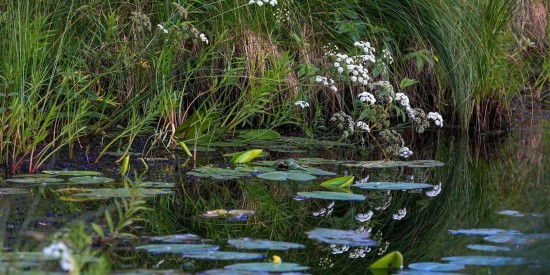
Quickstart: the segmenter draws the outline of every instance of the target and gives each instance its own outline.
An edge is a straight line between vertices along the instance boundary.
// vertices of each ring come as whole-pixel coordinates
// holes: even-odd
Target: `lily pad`
[[[236,171],[252,173],[260,173],[275,172],[276,170],[270,167],[258,166],[239,166],[235,168]]]
[[[419,168],[440,167],[444,165],[444,163],[439,161],[433,160],[426,160],[404,161],[380,160],[376,161],[363,161],[352,163],[345,164],[345,166],[351,167],[374,168],[387,168],[402,167]]]
[[[146,181],[140,183],[140,187],[145,188],[174,188],[174,184],[173,183],[163,182],[156,182]]]
[[[521,233],[500,233],[502,234],[497,234],[484,237],[484,240],[495,243],[507,244],[516,245],[524,245],[531,244],[543,239],[550,239],[550,234],[530,234],[526,235]]]
[[[448,261],[452,263],[466,265],[492,266],[520,265],[527,264],[527,262],[524,258],[516,257],[492,256],[457,256],[453,257],[446,257],[442,259]]]
[[[136,247],[136,249],[141,249],[145,250],[150,253],[176,253],[180,254],[187,253],[203,251],[203,252],[208,251],[213,251],[218,249],[220,247],[206,244],[152,244],[150,245],[145,245]]]
[[[227,153],[222,156],[227,157],[231,157],[231,158],[235,156],[235,155],[239,155],[243,153],[244,152],[234,152],[232,153]],[[263,151],[257,156],[255,157],[258,158],[265,157],[269,156],[269,153],[264,151]]]
[[[405,167],[416,168],[426,168],[437,167],[441,167],[445,165],[445,163],[435,160],[415,160],[413,161],[403,161],[405,165]]]
[[[309,267],[300,265],[296,263],[245,263],[241,264],[236,264],[223,267],[226,269],[244,271],[268,272],[274,272],[278,273],[283,272],[290,272],[303,271],[309,269]]]
[[[26,194],[30,193],[30,190],[18,188],[0,188],[0,195],[13,195]]]
[[[308,165],[312,164],[312,165],[331,164],[341,164],[346,163],[349,161],[341,160],[337,160],[318,158],[297,158],[296,161],[305,165],[307,164]]]
[[[354,201],[362,201],[366,199],[364,195],[348,193],[339,192],[327,191],[314,191],[312,192],[298,192],[297,195],[303,197],[317,199],[333,200]]]
[[[78,197],[85,197],[106,198],[104,199],[111,198],[127,198],[131,197],[131,188],[98,188],[96,189],[87,189],[81,190],[85,193],[78,193],[71,195]],[[164,194],[170,194],[174,192],[173,190],[161,189],[145,188],[147,189],[138,189],[137,196],[144,197],[151,197]]]
[[[520,233],[520,232],[516,230],[496,229],[497,228],[491,229],[487,229],[481,228],[483,229],[466,229],[452,230],[448,230],[450,234],[459,235],[471,235],[486,236],[500,234],[516,234]]]
[[[64,176],[76,176],[74,177],[83,176],[97,176],[102,175],[102,173],[94,171],[42,171],[42,173],[53,175]]]
[[[377,242],[371,239],[369,234],[362,232],[350,230],[344,230],[321,228],[317,228],[311,231],[306,232],[310,238],[324,243],[333,244],[344,245],[356,247],[367,246],[378,246]]]
[[[239,249],[247,249],[270,250],[280,250],[297,249],[306,248],[303,245],[294,243],[277,241],[265,240],[260,239],[242,238],[237,239],[229,239],[228,242],[231,245]]]
[[[77,177],[69,178],[69,182],[76,184],[101,184],[110,183],[114,181],[113,179],[105,177],[95,176],[79,176],[81,177]]]
[[[501,251],[508,252],[506,251],[511,251],[511,248],[507,247],[491,245],[472,244],[469,244],[467,247],[470,249],[480,251],[497,252]]]
[[[203,239],[202,238],[196,235],[192,234],[176,234],[172,235],[160,236],[150,237],[149,240],[154,241],[161,241],[167,243],[176,243],[193,242],[200,241]]]
[[[200,259],[213,260],[260,260],[265,258],[266,256],[265,254],[253,253],[242,252],[220,251],[207,251],[205,252],[193,252],[184,254],[184,258]]]
[[[413,263],[408,265],[408,268],[415,270],[424,271],[435,271],[439,272],[450,271],[456,271],[464,269],[465,267],[464,265],[451,263],[426,262],[419,262],[417,263]]]
[[[329,171],[326,171],[318,168],[314,168],[306,167],[307,168],[303,168],[306,173],[317,176],[336,176],[337,174],[337,173]]]
[[[328,180],[321,183],[320,185],[324,187],[339,187],[341,188],[350,186],[354,179],[354,176],[341,176],[343,177],[339,177]]]
[[[251,161],[260,155],[263,151],[262,149],[251,149],[253,150],[249,150],[242,152],[235,153],[232,157],[230,161],[230,163],[235,164],[243,163],[247,163]]]
[[[31,184],[41,184],[56,183],[60,183],[66,181],[63,179],[58,178],[42,177],[25,177],[23,178],[15,178],[7,179],[6,182],[18,183]]]
[[[236,179],[249,175],[251,173],[238,171],[231,169],[227,169],[216,167],[207,166],[203,166],[195,170],[196,171],[187,172],[187,175],[198,177],[208,177],[221,180]]]
[[[354,187],[371,190],[409,190],[429,188],[433,188],[433,185],[430,184],[420,183],[394,182],[368,182],[364,183],[360,183],[352,185]]]
[[[316,177],[312,175],[302,172],[290,170],[288,171],[279,171],[264,173],[257,176],[259,178],[271,180],[282,181],[290,180],[299,181],[307,181],[311,180],[316,179]]]

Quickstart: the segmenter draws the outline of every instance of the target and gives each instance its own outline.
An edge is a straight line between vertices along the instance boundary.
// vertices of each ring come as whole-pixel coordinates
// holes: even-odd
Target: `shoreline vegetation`
[[[407,157],[411,154],[399,133],[408,129],[421,133],[427,127],[451,127],[478,133],[507,127],[511,117],[509,103],[523,92],[537,96],[549,89],[550,71],[548,4],[543,1],[451,0],[362,1],[288,0],[166,1],[82,0],[60,1],[32,0],[9,0],[0,5],[0,164],[6,164],[12,173],[23,169],[34,173],[59,149],[68,147],[70,152],[88,138],[105,140],[100,156],[109,150],[128,152],[137,137],[147,136],[147,147],[174,148],[181,142],[192,147],[199,141],[216,141],[232,135],[239,129],[263,129],[290,130],[309,137],[329,136],[363,145],[380,145],[386,157]],[[388,151],[388,140],[397,140],[397,146]]]

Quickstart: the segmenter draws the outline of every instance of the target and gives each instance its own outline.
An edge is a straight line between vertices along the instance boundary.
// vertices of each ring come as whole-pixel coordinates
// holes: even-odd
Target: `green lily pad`
[[[235,155],[239,155],[243,153],[244,152],[234,152],[232,153],[227,153],[222,156],[227,157],[231,157],[231,158],[235,156]],[[269,153],[264,151],[263,151],[257,156],[256,157],[256,158],[260,158],[269,156]]]
[[[270,180],[281,181],[291,180],[298,181],[307,181],[311,180],[316,179],[316,177],[312,175],[302,172],[290,170],[288,171],[279,171],[264,173],[257,176],[259,178]]]
[[[30,190],[18,188],[0,188],[0,195],[13,195],[26,194],[30,193]]]
[[[33,184],[41,184],[56,183],[60,183],[65,181],[64,179],[47,177],[26,177],[22,178],[15,178],[7,179],[6,182],[16,183]]]
[[[456,256],[454,257],[446,257],[441,260],[448,261],[452,263],[464,265],[469,265],[490,266],[498,266],[519,265],[523,265],[528,263],[524,258],[516,257],[492,256]]]
[[[491,229],[481,228],[479,229],[466,229],[452,230],[448,230],[450,234],[459,235],[472,235],[485,236],[501,234],[519,234],[520,232],[516,230],[510,230],[493,228]]]
[[[117,189],[109,188],[98,188],[96,189],[89,189],[81,190],[85,193],[78,193],[72,194],[72,196],[79,197],[85,197],[106,198],[104,199],[111,198],[127,198],[131,197],[131,188],[115,188]],[[142,189],[138,189],[137,196],[144,197],[151,197],[166,194],[170,194],[174,192],[173,190],[161,189],[146,188]]]
[[[167,243],[180,243],[197,241],[201,241],[203,239],[202,238],[196,235],[192,234],[176,234],[172,235],[160,236],[150,237],[149,240],[154,241],[161,241]]]
[[[354,187],[371,190],[409,190],[429,188],[433,188],[433,185],[430,184],[420,183],[394,182],[369,182],[365,183],[361,183],[352,185]]]
[[[445,163],[439,161],[433,160],[416,160],[412,161],[403,161],[405,165],[405,167],[414,168],[426,168],[437,167],[441,167],[445,165]]]
[[[207,251],[205,252],[192,252],[184,254],[184,258],[200,259],[213,260],[260,260],[265,258],[266,256],[265,254],[253,253],[242,252],[220,251]]]
[[[313,168],[305,167],[307,168],[303,168],[306,173],[317,176],[336,176],[337,174],[337,173],[329,171],[327,171],[317,168]]]
[[[220,248],[217,246],[205,244],[153,244],[151,245],[145,245],[136,247],[136,249],[142,250],[141,249],[145,250],[150,253],[156,253],[154,254],[163,253],[175,253],[180,254],[193,252],[218,250],[216,249]]]
[[[251,161],[260,155],[263,151],[262,149],[251,149],[253,150],[249,150],[242,152],[235,153],[232,157],[230,161],[230,163],[235,164],[243,163],[247,163]]]
[[[398,269],[402,268],[403,262],[403,257],[401,253],[397,251],[393,251],[393,252],[388,253],[381,258],[374,262],[369,268],[369,269],[374,270],[387,270]]]
[[[263,173],[272,172],[276,171],[276,170],[270,167],[258,166],[239,166],[235,168],[236,171],[252,173]]]
[[[362,232],[351,230],[343,230],[323,228],[316,228],[308,232],[307,233],[309,238],[325,243],[331,244],[344,245],[355,247],[370,246],[378,246],[377,242],[371,239],[370,238],[370,234]]]
[[[80,176],[82,177],[77,177],[69,178],[69,182],[76,184],[99,184],[110,183],[114,181],[113,179],[105,177],[93,176]]]
[[[298,192],[297,195],[303,197],[317,199],[333,200],[354,201],[362,201],[366,199],[367,198],[363,195],[359,194],[345,193],[341,192],[325,191],[315,191],[311,192]]]
[[[343,164],[349,161],[341,160],[337,160],[318,158],[297,158],[296,161],[305,165],[312,165],[331,164]]]
[[[354,179],[354,176],[341,176],[343,177],[339,177],[328,180],[321,183],[320,185],[324,187],[339,187],[341,188],[350,186]]]
[[[215,179],[225,180],[232,179],[237,179],[248,175],[251,173],[238,171],[232,169],[228,169],[216,167],[207,166],[203,166],[193,171],[187,173],[187,175],[198,177],[209,177]]]
[[[223,267],[226,269],[244,271],[268,272],[280,273],[281,272],[290,272],[303,271],[309,269],[309,267],[300,265],[296,263],[245,263],[241,264],[236,264]]]
[[[421,168],[440,167],[444,165],[444,163],[439,161],[433,160],[425,160],[403,161],[381,160],[377,160],[375,161],[363,161],[345,164],[345,166],[351,167],[374,168],[389,168],[400,167]]]
[[[495,243],[505,244],[518,245],[525,245],[532,244],[540,240],[545,239],[550,239],[550,234],[543,233],[535,234],[530,234],[526,235],[521,233],[500,233],[498,234],[492,235],[484,237],[484,240]]]
[[[511,248],[507,247],[491,245],[472,244],[470,244],[467,246],[469,249],[481,251],[495,252],[504,251],[504,252],[511,251]]]
[[[280,250],[297,249],[306,248],[303,245],[294,243],[277,241],[265,240],[260,239],[242,238],[237,239],[229,239],[228,242],[231,245],[239,249],[247,249],[270,250]]]
[[[145,188],[174,188],[174,184],[173,183],[163,182],[157,182],[145,181],[140,183],[140,187]]]
[[[42,171],[42,173],[53,175],[64,176],[76,176],[74,177],[81,176],[97,176],[102,175],[102,173],[94,171]]]
[[[241,131],[240,138],[244,139],[265,140],[276,140],[281,138],[281,135],[277,132],[273,130],[269,129],[260,129],[256,130],[251,130]]]
[[[420,262],[416,263],[412,263],[408,265],[409,270],[410,269],[422,271],[437,271],[435,272],[454,271],[463,270],[466,266],[459,264],[448,263],[426,262]]]

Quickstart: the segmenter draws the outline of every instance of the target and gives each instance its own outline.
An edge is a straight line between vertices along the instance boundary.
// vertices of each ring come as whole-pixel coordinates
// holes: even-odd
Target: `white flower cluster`
[[[370,42],[367,42],[359,41],[354,43],[354,46],[356,46],[362,49],[364,53],[365,54],[360,56],[362,60],[366,62],[369,61],[373,63],[375,63],[376,59],[374,54],[375,50],[375,48],[371,46]]]
[[[357,214],[355,217],[355,219],[362,223],[368,221],[372,218],[373,214],[373,212],[371,211],[368,212],[364,214],[362,213]]]
[[[332,249],[332,254],[341,254],[348,251],[350,247],[346,245],[342,245],[330,244],[330,248]]]
[[[362,121],[358,121],[356,124],[357,128],[358,128],[364,131],[369,132],[370,132],[370,128],[368,124]]]
[[[438,113],[436,112],[429,112],[427,116],[427,118],[433,120],[436,126],[442,127],[443,125],[443,120],[442,116]]]
[[[362,248],[357,248],[350,252],[349,257],[350,258],[355,259],[360,258],[364,258],[366,255],[367,252],[368,254],[371,250],[371,248],[369,247],[360,247]]]
[[[202,41],[207,44],[209,44],[209,40],[208,39],[204,33],[200,33],[199,37],[201,41]]]
[[[401,149],[400,147],[399,156],[400,156],[404,158],[407,158],[414,154],[412,153],[414,152],[410,151],[408,147],[402,147]]]
[[[396,220],[400,220],[405,217],[407,213],[406,208],[402,208],[404,209],[399,209],[397,213],[393,214],[393,219]]]
[[[353,57],[351,57],[346,54],[341,54],[339,53],[335,55],[337,60],[332,64],[336,69],[338,73],[344,73],[344,66],[348,70],[351,82],[364,85],[367,85],[370,78],[368,75],[368,71],[366,67],[362,63],[358,57],[359,62],[355,62]]]
[[[440,182],[439,184],[434,186],[432,190],[426,191],[426,195],[430,197],[434,197],[438,195],[441,192],[442,188],[441,189],[442,185]]]
[[[389,64],[392,64],[393,62],[394,61],[392,56],[389,50],[389,49],[386,48],[382,50],[382,58],[387,60]]]
[[[157,24],[157,27],[162,31],[167,34],[168,32],[168,31],[163,25],[159,24]]]
[[[396,93],[395,98],[395,100],[399,102],[401,106],[405,108],[406,111],[409,118],[409,119],[413,120],[415,118],[414,111],[411,107],[410,104],[408,96],[407,96],[403,93]]]
[[[71,255],[71,252],[67,246],[62,242],[58,241],[53,243],[46,247],[42,250],[42,254],[47,257],[59,258],[60,259],[59,263],[61,268],[66,271],[72,271],[74,268],[74,261]]]
[[[309,107],[309,103],[305,101],[298,101],[294,103],[294,105],[299,106],[303,109],[307,107]]]
[[[359,94],[358,93],[359,100],[363,102],[365,102],[371,105],[373,105],[376,101],[376,100],[373,94],[367,92],[363,92]]]
[[[270,4],[271,6],[275,6],[277,4],[277,0],[250,0],[249,3],[250,4],[257,4],[259,6],[263,6],[265,4]]]
[[[337,90],[336,85],[335,87],[335,82],[333,79],[329,79],[326,77],[320,76],[316,76],[315,81],[315,82],[320,83],[324,86],[329,87],[330,87],[330,89],[336,92]]]
[[[313,212],[312,215],[315,216],[321,217],[325,216],[329,216],[333,212],[333,208],[335,203],[333,200],[327,207],[328,208],[322,208],[318,211]]]
[[[336,113],[331,117],[330,121],[335,122],[337,122],[340,129],[344,129],[344,125],[347,124],[347,129],[344,131],[353,133],[354,131],[355,124],[351,116],[348,115],[341,111],[341,112]]]

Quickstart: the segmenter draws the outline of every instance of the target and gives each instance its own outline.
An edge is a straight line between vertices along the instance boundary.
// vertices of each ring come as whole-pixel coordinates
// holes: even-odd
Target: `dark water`
[[[425,182],[441,186],[441,191],[427,194],[427,190],[407,192],[399,191],[367,191],[352,189],[355,193],[366,194],[367,200],[363,202],[336,202],[330,209],[331,200],[315,200],[299,201],[294,199],[296,192],[322,190],[318,185],[325,177],[309,183],[263,181],[253,178],[219,181],[191,177],[184,175],[194,165],[179,153],[174,160],[149,160],[150,170],[141,176],[149,180],[175,183],[175,194],[156,197],[147,201],[151,210],[140,215],[150,222],[139,222],[126,229],[142,238],[130,240],[116,240],[102,246],[96,240],[94,247],[113,262],[112,270],[152,269],[159,270],[168,269],[192,273],[225,266],[236,262],[194,260],[168,254],[155,255],[136,250],[132,248],[145,243],[145,236],[192,233],[219,245],[221,250],[236,250],[225,244],[227,239],[246,237],[292,242],[305,245],[307,249],[262,252],[268,256],[277,255],[285,262],[293,262],[310,267],[307,272],[314,274],[366,274],[368,266],[386,252],[399,251],[404,255],[404,266],[416,262],[442,262],[443,256],[494,255],[523,257],[528,264],[498,267],[469,266],[458,273],[483,274],[545,274],[550,268],[550,241],[543,238],[530,240],[528,244],[499,244],[511,248],[510,252],[491,252],[475,251],[468,248],[468,244],[493,244],[478,236],[452,235],[449,230],[484,228],[513,229],[525,234],[550,233],[550,178],[548,161],[550,149],[550,122],[548,112],[540,111],[517,120],[510,135],[472,138],[461,134],[443,132],[432,133],[428,140],[418,140],[413,148],[413,159],[433,159],[445,162],[444,167],[430,168],[418,168],[352,169],[337,165],[316,166],[341,174],[354,175],[357,180],[369,177],[368,181]],[[82,220],[87,226],[92,222],[105,225],[103,213],[106,208],[112,209],[112,201],[78,202],[62,201],[56,190],[67,185],[39,185],[24,187],[20,184],[4,183],[0,178],[0,187],[21,187],[30,190],[28,194],[0,195],[0,247],[4,247],[4,252],[17,251],[39,251],[50,243],[51,236]],[[366,248],[352,247],[347,250],[310,240],[305,232],[318,227],[368,231],[379,246]],[[61,155],[43,168],[50,170],[68,168],[93,169],[117,179],[114,157],[105,157],[100,165],[88,164],[82,155],[76,164]],[[318,148],[306,152],[288,153],[271,152],[270,158],[320,157],[343,160],[362,158],[361,153],[354,149]],[[198,216],[206,211],[220,208],[256,210],[256,214],[240,221],[202,218]],[[218,151],[199,155],[198,167],[208,162],[223,166],[221,152],[232,151],[221,147]],[[504,210],[515,210],[528,215],[520,217],[497,214]],[[357,214],[367,214],[372,211],[372,219],[362,222],[356,219]],[[398,220],[393,216],[406,208],[406,215]],[[131,163],[140,175],[140,162],[135,161]],[[48,265],[49,270],[60,271],[56,265]],[[317,214],[323,209],[331,213]],[[21,270],[37,270],[27,266]],[[8,264],[0,261],[0,266]]]

